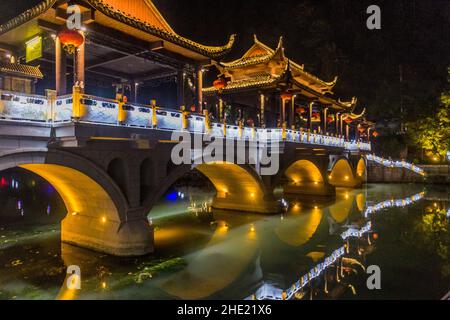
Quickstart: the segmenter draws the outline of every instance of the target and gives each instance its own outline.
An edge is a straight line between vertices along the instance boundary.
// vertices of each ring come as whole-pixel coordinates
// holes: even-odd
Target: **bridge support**
[[[331,185],[320,182],[314,183],[311,182],[307,183],[289,183],[284,186],[284,192],[288,194],[298,194],[312,196],[327,197],[331,197],[335,196],[335,187]]]
[[[154,248],[153,229],[145,218],[138,220],[124,222],[112,221],[105,218],[101,218],[70,214],[62,221],[61,230],[61,240],[66,243],[85,248],[117,256],[141,256],[153,252]]]
[[[213,208],[218,209],[237,211],[262,213],[265,214],[276,213],[280,212],[281,208],[279,204],[276,200],[271,197],[261,197],[255,194],[245,195],[241,195],[237,194],[235,195],[228,195],[224,197],[216,196],[213,201],[212,206]],[[244,200],[245,196],[249,198],[248,200]]]

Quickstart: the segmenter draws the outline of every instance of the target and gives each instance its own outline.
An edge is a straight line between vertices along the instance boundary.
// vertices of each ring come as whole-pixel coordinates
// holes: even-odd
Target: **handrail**
[[[191,130],[193,132],[199,132],[217,137],[226,138],[265,141],[281,141],[341,148],[348,150],[355,150],[370,151],[371,147],[370,143],[366,143],[354,141],[347,141],[343,138],[302,131],[280,128],[258,128],[235,125],[225,125],[221,123],[212,123],[208,128],[205,117],[206,116],[179,110],[165,109],[154,106],[132,103],[126,103],[125,105],[140,108],[149,108],[149,119],[143,119],[143,116],[139,116],[138,123],[132,124],[133,120],[123,121],[124,116],[124,104],[120,103],[116,100],[85,94],[76,91],[76,94],[72,94],[56,97],[56,100],[43,96],[30,95],[0,90],[0,93],[22,97],[31,98],[29,97],[38,98],[44,101],[43,110],[47,109],[47,114],[45,117],[42,112],[38,116],[31,112],[25,112],[27,118],[23,118],[17,111],[9,111],[14,113],[14,118],[4,114],[1,107],[0,110],[0,116],[8,119],[12,118],[16,121],[38,121],[52,124],[57,123],[75,121],[97,123],[101,125],[134,126],[150,129],[175,130],[190,130],[181,120],[179,126],[169,129],[166,127],[158,127],[158,121],[153,114],[154,110],[166,112],[181,114],[184,121],[189,114],[197,118],[201,117],[204,125]],[[84,112],[80,109],[82,99],[110,103],[116,105],[117,111],[99,112],[94,116],[87,120],[83,119]],[[26,105],[22,105],[20,110],[29,109]],[[73,96],[76,96],[79,101],[73,101]],[[168,124],[172,126],[179,124],[173,122]],[[114,112],[118,112],[116,120]],[[72,97],[72,101],[67,102],[67,100]],[[4,102],[0,100],[0,107],[2,103]],[[95,105],[88,107],[97,107]]]
[[[404,168],[415,172],[421,175],[425,175],[425,171],[421,168],[413,164],[403,161],[398,161],[388,160],[374,155],[368,154],[366,156],[367,160],[375,162],[384,166],[393,168],[394,167],[400,168]]]

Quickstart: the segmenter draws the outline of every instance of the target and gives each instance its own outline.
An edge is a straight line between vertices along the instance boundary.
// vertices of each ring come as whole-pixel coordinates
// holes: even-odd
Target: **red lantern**
[[[305,113],[306,110],[304,109],[306,108],[300,107],[296,109],[297,114],[298,113],[302,113],[301,114]]]
[[[293,98],[293,94],[287,91],[284,92],[280,95],[283,101],[290,100]]]
[[[317,112],[313,112],[312,115],[312,119],[315,120],[320,120],[320,114]]]
[[[327,117],[327,122],[330,123],[332,123],[334,120],[334,118],[330,116]]]
[[[373,239],[376,240],[380,237],[379,236],[378,233],[373,233]]]
[[[347,118],[345,121],[346,124],[350,124],[354,121],[350,118]]]
[[[218,79],[213,82],[213,86],[218,90],[220,90],[224,89],[227,85],[227,83],[225,79],[221,78]]]
[[[361,134],[365,132],[366,129],[364,128],[359,128],[359,131]]]
[[[193,104],[190,108],[191,112],[196,112],[196,106],[194,105]]]
[[[58,37],[65,51],[66,51],[70,54],[74,54],[76,49],[77,48],[81,46],[84,42],[84,37],[79,31],[75,30],[68,29],[64,29],[58,33]]]
[[[379,134],[377,131],[374,131],[372,135],[376,138],[380,135]]]

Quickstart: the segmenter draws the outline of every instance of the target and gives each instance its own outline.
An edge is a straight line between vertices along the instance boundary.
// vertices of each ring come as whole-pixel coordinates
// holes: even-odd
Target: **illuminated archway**
[[[285,193],[290,193],[310,195],[330,195],[334,194],[334,190],[327,183],[319,168],[311,161],[302,159],[294,162],[285,170],[284,175],[287,181],[284,187]]]
[[[125,256],[146,254],[153,250],[153,237],[151,229],[146,219],[137,219],[131,222],[127,222],[127,202],[119,188],[107,174],[87,160],[65,152],[35,152],[31,151],[7,154],[0,157],[0,171],[11,168],[19,167],[34,173],[40,176],[51,184],[62,198],[68,212],[61,224],[61,240],[64,242],[114,255]]]
[[[273,194],[265,185],[262,180],[251,166],[234,164],[225,162],[212,162],[205,164],[200,164],[193,168],[189,165],[182,165],[174,167],[155,192],[149,195],[145,202],[146,212],[150,212],[153,206],[175,182],[194,169],[203,174],[207,179],[211,181],[217,192],[212,204],[213,208],[246,212],[271,213],[275,213],[280,211],[280,207]]]
[[[362,182],[366,182],[367,180],[367,168],[366,163],[364,158],[361,158],[358,162],[356,170],[357,179],[358,179]]]
[[[329,183],[337,187],[346,187],[353,188],[357,186],[361,183],[358,179],[356,179],[353,173],[352,167],[347,159],[339,159],[335,164],[329,176]]]
[[[214,208],[237,210],[254,212],[273,213],[280,209],[272,197],[268,192],[260,178],[248,167],[243,167],[235,164],[223,162],[224,163],[214,163],[202,164],[196,167],[196,170],[200,171],[203,175],[209,179],[217,190],[217,194],[213,202]]]

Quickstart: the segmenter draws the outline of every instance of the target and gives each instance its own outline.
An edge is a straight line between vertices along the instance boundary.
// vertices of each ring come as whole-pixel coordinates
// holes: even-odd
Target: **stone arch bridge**
[[[336,187],[359,187],[366,181],[367,173],[365,155],[359,150],[348,150],[343,147],[293,141],[281,139],[276,155],[279,160],[279,168],[274,175],[261,176],[258,172],[259,163],[251,164],[254,151],[249,141],[245,142],[247,153],[239,162],[216,162],[194,165],[175,165],[171,160],[172,149],[179,143],[171,140],[171,131],[112,126],[75,122],[56,124],[7,122],[0,124],[0,170],[19,167],[39,175],[55,187],[66,205],[67,215],[62,222],[61,236],[62,241],[98,251],[121,256],[142,255],[153,251],[153,232],[147,216],[153,205],[178,179],[191,170],[198,170],[211,181],[217,191],[213,204],[216,208],[234,210],[242,212],[249,211],[268,214],[278,212],[281,208],[273,193],[274,189],[280,185],[287,192],[313,197],[333,197]],[[215,152],[225,154],[225,150],[219,150]],[[203,143],[202,148],[206,148],[208,143]]]

